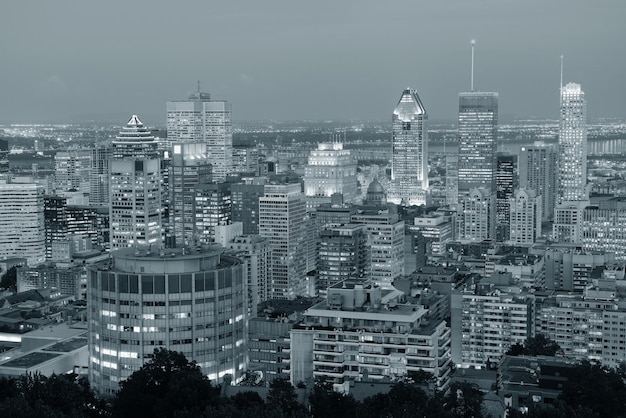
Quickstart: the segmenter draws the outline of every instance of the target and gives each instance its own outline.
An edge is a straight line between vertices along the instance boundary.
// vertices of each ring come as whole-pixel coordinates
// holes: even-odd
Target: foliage
[[[199,414],[208,406],[218,398],[218,390],[214,388],[195,362],[189,362],[183,354],[162,348],[158,348],[154,350],[153,358],[121,384],[113,403],[113,411],[116,416],[123,417],[172,417],[185,412]]]
[[[14,266],[8,269],[5,273],[0,279],[0,288],[8,289],[14,292],[17,290],[17,267]]]
[[[447,394],[443,399],[444,408],[452,413],[454,417],[461,417],[465,418],[478,417],[483,417],[482,406],[484,395],[479,389],[477,385],[466,382],[455,382],[450,385],[450,388]]]
[[[270,389],[267,396],[266,405],[266,417],[302,417],[306,416],[303,405],[298,402],[297,395],[294,388],[287,379],[277,378],[272,381],[270,385]]]
[[[86,379],[82,378],[77,380],[75,375],[53,375],[49,377],[38,374],[34,375],[25,375],[18,378],[0,379],[0,416],[23,417],[92,417],[101,416],[105,410],[103,402],[97,400],[92,392]]]
[[[517,343],[511,346],[507,352],[506,355],[517,356],[525,355],[532,356],[553,356],[562,351],[560,346],[555,342],[551,340],[543,334],[538,334],[534,337],[531,337],[526,340],[523,346],[521,344]]]
[[[324,385],[315,384],[313,391],[309,397],[310,411],[312,417],[337,418],[343,418],[341,417],[352,418],[357,417],[357,402],[353,396],[341,394],[333,391],[331,385],[330,390]]]

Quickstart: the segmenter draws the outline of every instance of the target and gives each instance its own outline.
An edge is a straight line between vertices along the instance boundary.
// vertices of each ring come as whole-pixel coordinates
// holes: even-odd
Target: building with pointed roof
[[[427,113],[415,89],[406,88],[403,93],[392,115],[392,169],[391,174],[392,188],[387,199],[393,203],[407,205],[420,205],[425,204],[425,196],[428,190],[428,146]]]

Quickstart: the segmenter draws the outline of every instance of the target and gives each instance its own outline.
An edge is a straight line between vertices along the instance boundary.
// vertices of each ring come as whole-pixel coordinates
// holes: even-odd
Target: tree
[[[172,417],[176,414],[188,413],[199,415],[210,405],[217,402],[218,390],[214,388],[195,362],[189,362],[183,354],[163,348],[158,348],[154,350],[153,358],[126,380],[120,384],[120,389],[113,402],[113,411],[116,416],[125,417]]]
[[[277,378],[272,381],[270,385],[270,389],[267,396],[266,405],[266,416],[274,418],[283,417],[302,417],[306,416],[304,406],[298,402],[297,395],[294,388],[287,379]]]
[[[338,393],[330,389],[330,390],[321,385],[316,384],[309,398],[311,417],[338,418],[352,418],[357,417],[357,402],[352,395],[346,395]]]
[[[527,355],[530,356],[553,356],[562,351],[560,346],[555,342],[551,340],[543,334],[538,334],[534,337],[530,337],[525,341],[523,346],[518,343],[515,344],[510,347],[506,354],[513,356]]]
[[[17,285],[17,267],[15,266],[8,269],[5,273],[0,280],[0,288],[8,289],[14,292],[17,290],[16,283]]]
[[[456,382],[451,384],[448,394],[443,399],[445,409],[451,412],[454,417],[473,418],[483,417],[482,406],[484,395],[479,389],[477,385],[466,382]]]
[[[25,417],[94,417],[102,415],[105,410],[103,402],[96,399],[85,378],[76,380],[76,375],[53,375],[49,377],[38,374],[33,375],[25,375],[18,378],[0,380],[0,416]]]

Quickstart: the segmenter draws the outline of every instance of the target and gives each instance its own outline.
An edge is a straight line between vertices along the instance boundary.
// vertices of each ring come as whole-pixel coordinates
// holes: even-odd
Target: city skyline
[[[248,2],[236,10],[229,4],[210,5],[190,3],[195,13],[186,13],[190,8],[166,9],[160,3],[146,3],[93,5],[41,4],[34,14],[28,9],[28,23],[16,18],[27,13],[22,4],[9,4],[0,19],[5,67],[0,85],[0,122],[71,121],[108,118],[112,115],[139,113],[150,126],[165,125],[165,103],[194,91],[197,79],[212,97],[232,103],[235,120],[313,120],[386,119],[396,100],[394,92],[411,84],[428,106],[431,120],[454,119],[457,92],[468,90],[470,74],[469,41],[476,39],[475,90],[500,91],[502,117],[558,117],[559,55],[565,55],[565,81],[583,84],[593,107],[590,118],[624,116],[620,106],[626,87],[618,82],[626,67],[626,58],[616,52],[626,32],[620,18],[626,9],[622,2],[606,0],[592,4],[580,1],[530,2],[518,3],[487,0],[478,3],[453,0],[444,4],[419,5],[399,0],[390,5],[371,2],[304,5],[260,5]],[[414,46],[427,33],[430,42]],[[386,63],[400,61],[404,64],[391,66]],[[295,99],[294,92],[307,100]]]

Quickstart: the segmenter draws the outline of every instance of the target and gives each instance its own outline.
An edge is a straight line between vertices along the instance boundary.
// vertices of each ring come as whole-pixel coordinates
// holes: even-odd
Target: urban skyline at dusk
[[[0,88],[0,122],[79,122],[85,120],[116,120],[129,114],[138,113],[149,126],[165,125],[164,102],[185,99],[188,93],[196,90],[197,79],[213,98],[231,101],[235,120],[310,120],[385,119],[397,100],[395,92],[408,87],[416,89],[426,106],[431,120],[455,120],[457,92],[469,90],[470,40],[476,39],[475,90],[500,92],[501,116],[558,118],[559,56],[565,55],[565,81],[583,84],[591,104],[589,117],[624,117],[619,105],[626,92],[620,80],[626,68],[626,59],[619,51],[620,40],[626,38],[626,29],[620,20],[626,10],[623,2],[607,0],[591,3],[582,1],[522,2],[487,0],[476,2],[454,1],[440,3],[399,1],[388,4],[373,2],[320,3],[300,5],[279,1],[261,5],[251,1],[236,5],[187,2],[174,9],[163,2],[116,2],[98,5],[41,2],[35,13],[20,3],[8,4],[0,20],[4,68]],[[28,14],[29,19],[24,23],[16,17]]]

